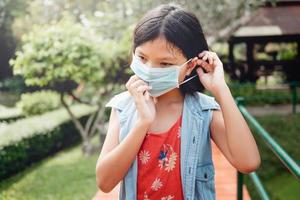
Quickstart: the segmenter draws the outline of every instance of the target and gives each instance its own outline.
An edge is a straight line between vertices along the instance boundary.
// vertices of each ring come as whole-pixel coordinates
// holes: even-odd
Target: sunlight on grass
[[[98,154],[96,154],[90,157],[84,157],[81,152],[80,145],[70,148],[59,153],[50,158],[36,164],[24,171],[11,178],[0,183],[0,192],[1,200],[41,200],[39,199],[48,200],[83,200],[91,199],[97,191],[97,188],[95,180],[95,167]]]

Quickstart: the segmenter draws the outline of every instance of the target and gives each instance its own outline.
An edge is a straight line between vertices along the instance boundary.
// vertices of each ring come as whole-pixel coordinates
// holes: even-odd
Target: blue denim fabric
[[[220,109],[220,105],[215,100],[215,98],[199,92],[195,92],[193,95],[189,94],[186,94],[184,100],[182,121],[181,134],[181,145],[180,160],[182,187],[185,200],[215,200],[215,182],[214,178],[215,174],[212,158],[210,135],[210,124],[212,117],[212,109]],[[137,119],[137,112],[133,98],[127,90],[114,96],[105,106],[108,107],[114,107],[117,111],[120,123],[119,143],[123,140],[130,131],[131,127],[133,127]],[[119,199],[134,200],[137,198],[137,156],[121,183]]]

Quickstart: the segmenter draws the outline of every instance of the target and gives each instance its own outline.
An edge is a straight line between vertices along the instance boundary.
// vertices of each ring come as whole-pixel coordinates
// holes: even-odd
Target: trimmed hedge
[[[41,114],[57,109],[61,107],[60,96],[58,93],[50,90],[40,90],[42,91],[38,91],[31,93],[24,93],[21,95],[21,99],[17,102],[16,106],[21,109],[22,113],[26,116],[38,115]]]
[[[23,118],[24,116],[22,114],[21,110],[18,108],[10,108],[0,105],[0,122],[3,122],[10,123],[19,119]]]
[[[251,83],[245,83],[243,84],[229,84],[230,89],[233,96],[236,97],[240,97],[238,96],[244,97],[246,105],[256,105],[275,104],[288,104],[292,103],[292,94],[290,90],[288,89],[257,89],[255,84]],[[297,88],[298,95],[299,97],[300,88]],[[300,103],[300,98],[297,98],[297,102]]]
[[[39,132],[35,132],[34,134],[29,134],[25,137],[23,137],[5,144],[1,147],[0,145],[0,179],[6,178],[26,168],[31,164],[59,151],[63,148],[67,147],[80,141],[81,139],[80,135],[77,130],[74,126],[71,120],[63,122],[59,125],[54,128]],[[85,123],[91,111],[88,113],[81,114],[80,118],[81,123]]]

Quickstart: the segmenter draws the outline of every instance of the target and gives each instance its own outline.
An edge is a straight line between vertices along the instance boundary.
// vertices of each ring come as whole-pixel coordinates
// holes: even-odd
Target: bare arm
[[[213,116],[210,127],[212,138],[225,156],[237,170],[244,173],[248,173],[257,169],[260,164],[260,155],[256,144],[251,132],[245,120],[239,110],[231,94],[230,90],[225,81],[224,75],[223,64],[215,52],[208,51],[204,51],[199,54],[200,59],[197,60],[197,64],[201,66],[197,70],[200,80],[206,89],[212,93],[221,107],[221,111],[213,111]],[[204,74],[203,68],[208,72]]]
[[[227,85],[226,84],[219,92],[215,93],[215,97],[217,101],[221,107],[221,111],[213,111],[213,118],[211,124],[211,130],[212,138],[217,145],[225,156],[231,163],[235,168],[241,172],[246,173],[252,172],[258,168],[260,164],[260,157],[258,149],[256,143],[250,130],[245,120],[239,110],[233,98]]]
[[[135,158],[137,154],[142,143],[149,126],[147,123],[137,122],[125,139],[118,145],[119,125],[119,120],[113,107],[112,109],[109,124],[107,135],[97,162],[96,169],[96,176],[98,187],[104,192],[109,192],[123,179]]]
[[[119,138],[120,126],[118,117],[115,110],[112,109],[110,117],[108,130],[106,138],[102,148],[102,150],[96,165],[96,178],[98,186],[103,192],[109,192],[123,179],[137,155],[146,133],[154,119],[155,111],[154,99],[150,97],[148,92],[149,86],[135,75],[130,77],[129,81],[125,85],[132,96],[133,96],[138,114],[138,119],[125,138],[119,143]]]

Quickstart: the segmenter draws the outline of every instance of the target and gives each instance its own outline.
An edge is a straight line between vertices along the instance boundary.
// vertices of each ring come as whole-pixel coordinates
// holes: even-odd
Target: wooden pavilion
[[[247,82],[245,81],[255,82],[260,76],[269,74],[276,70],[282,70],[286,75],[287,81],[300,81],[300,0],[289,1],[287,0],[278,0],[275,6],[271,3],[267,3],[257,9],[245,24],[237,28],[235,32],[230,37],[228,41],[229,47],[228,65],[225,69],[228,71],[232,79],[238,80],[241,82]],[[277,45],[282,43],[293,44],[295,48],[295,55],[292,59],[284,60],[278,60],[277,55],[279,50]],[[240,44],[245,44],[245,60],[237,60],[234,55],[234,48]],[[260,59],[256,58],[256,51],[261,51],[269,55],[270,59]]]

